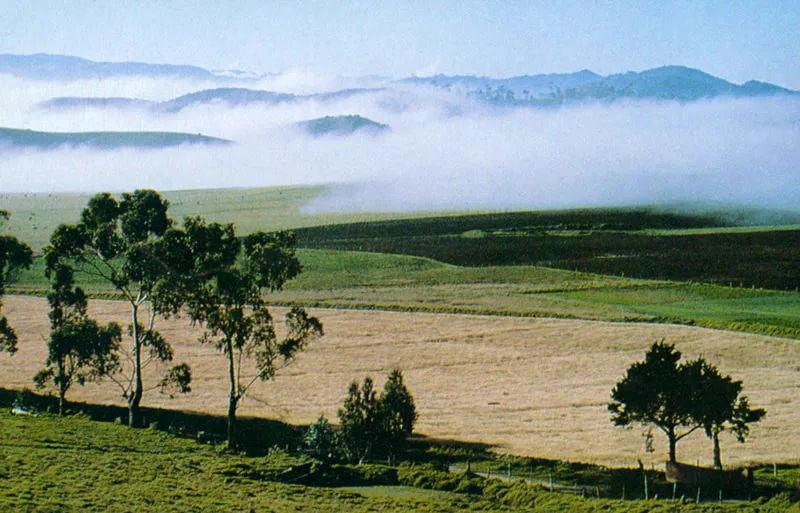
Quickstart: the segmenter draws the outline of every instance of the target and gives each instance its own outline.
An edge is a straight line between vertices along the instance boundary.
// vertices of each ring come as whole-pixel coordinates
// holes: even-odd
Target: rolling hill
[[[64,147],[83,147],[105,150],[123,148],[148,148],[153,149],[171,147],[187,144],[207,144],[227,145],[232,143],[226,140],[197,134],[170,132],[46,132],[20,129],[0,128],[0,146],[9,149],[25,149],[52,150]]]
[[[377,135],[390,130],[389,126],[371,120],[357,115],[348,115],[344,116],[328,116],[302,122],[297,125],[309,134],[316,137],[328,135],[341,136],[351,135],[357,132],[362,134]]]

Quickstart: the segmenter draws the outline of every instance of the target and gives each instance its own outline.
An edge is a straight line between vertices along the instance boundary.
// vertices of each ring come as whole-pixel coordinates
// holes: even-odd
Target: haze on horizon
[[[47,131],[178,131],[227,138],[238,143],[228,148],[184,147],[158,151],[65,149],[51,152],[0,150],[0,188],[1,192],[126,190],[143,187],[174,189],[334,183],[348,186],[308,207],[321,210],[530,209],[591,205],[712,201],[800,209],[800,99],[788,98],[700,100],[696,102],[634,101],[571,106],[551,111],[528,109],[493,110],[427,87],[407,87],[395,93],[365,95],[331,102],[230,108],[223,105],[196,106],[172,115],[133,109],[83,109],[59,112],[40,109],[39,102],[58,96],[121,96],[159,101],[214,86],[207,83],[148,78],[135,80],[113,79],[66,83],[32,82],[0,74],[0,126]],[[800,90],[799,10],[787,2],[678,2],[659,6],[647,1],[607,2],[509,2],[500,9],[487,2],[410,2],[391,6],[369,2],[263,4],[244,0],[231,4],[187,1],[97,4],[64,12],[61,2],[45,0],[31,4],[10,3],[0,26],[0,53],[61,53],[97,60],[157,62],[273,72],[247,88],[304,94],[383,83],[373,75],[477,74],[497,77],[590,69],[602,75],[680,63],[737,83],[752,79]],[[310,138],[293,128],[297,122],[324,116],[357,114],[392,127],[391,133],[378,137]]]

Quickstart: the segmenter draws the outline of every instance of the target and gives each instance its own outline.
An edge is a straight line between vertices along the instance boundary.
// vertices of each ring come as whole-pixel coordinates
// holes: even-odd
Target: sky
[[[74,55],[93,60],[190,64],[212,69],[241,69],[257,72],[285,72],[296,70],[350,76],[376,74],[394,77],[439,74],[472,74],[499,77],[589,69],[604,75],[631,70],[637,71],[674,63],[694,67],[738,84],[753,78],[800,91],[800,0],[526,0],[353,1],[175,0],[38,0],[34,1],[0,0],[0,53],[48,53]]]

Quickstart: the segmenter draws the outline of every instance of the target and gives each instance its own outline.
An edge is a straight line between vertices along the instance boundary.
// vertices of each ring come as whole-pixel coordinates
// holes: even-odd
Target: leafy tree
[[[645,361],[632,364],[627,370],[624,378],[613,387],[611,394],[612,401],[607,405],[614,424],[618,426],[628,426],[634,423],[657,426],[667,436],[669,444],[669,462],[676,462],[676,443],[701,427],[695,422],[693,402],[695,398],[691,380],[687,378],[687,367],[680,362],[681,354],[674,346],[662,340],[653,344],[645,355]]]
[[[129,303],[131,311],[131,322],[127,330],[131,341],[130,350],[122,348],[126,360],[130,362],[130,369],[109,376],[121,389],[128,405],[130,426],[140,425],[140,404],[145,391],[142,371],[152,361],[171,362],[174,355],[170,345],[155,328],[156,315],[168,316],[178,311],[183,297],[174,293],[175,289],[171,282],[177,273],[168,267],[163,238],[172,224],[167,212],[169,203],[153,190],[137,190],[132,193],[123,193],[119,201],[108,193],[101,193],[91,197],[77,224],[61,224],[53,233],[45,253],[48,272],[55,272],[59,266],[67,266],[77,272],[86,273],[107,283]],[[182,391],[188,391],[187,374],[178,372],[185,380],[174,384]],[[189,370],[184,363],[178,369]],[[174,369],[167,376],[175,375]]]
[[[378,406],[384,434],[387,440],[386,446],[392,456],[402,447],[406,439],[413,432],[413,428],[417,418],[417,413],[413,397],[404,383],[402,372],[398,369],[393,369],[388,376],[387,381],[378,399]]]
[[[702,358],[686,363],[687,372],[695,393],[693,417],[714,444],[713,452],[714,468],[722,469],[719,434],[729,427],[739,443],[744,443],[749,432],[749,425],[760,421],[767,414],[764,409],[750,407],[748,397],[741,395],[743,382],[732,379],[729,375],[723,376],[717,368]]]
[[[188,312],[193,322],[202,324],[205,329],[200,342],[213,344],[228,360],[229,401],[228,408],[228,444],[231,449],[237,448],[236,415],[238,404],[255,382],[273,379],[279,370],[292,362],[297,353],[303,350],[311,339],[324,335],[321,322],[301,308],[293,307],[285,317],[287,335],[279,341],[275,328],[273,318],[266,305],[263,293],[281,289],[286,282],[301,272],[301,266],[296,256],[294,235],[283,232],[272,234],[259,232],[246,236],[243,240],[237,237],[233,224],[206,223],[202,218],[186,218],[183,232],[173,231],[166,239],[166,248],[176,247],[175,251],[168,251],[170,258],[178,258],[174,268],[182,263],[195,271],[183,274],[186,278],[177,282],[175,293],[185,297]],[[251,356],[255,363],[255,373],[248,373],[242,369],[242,361]]]
[[[5,292],[5,286],[13,272],[20,268],[26,268],[31,265],[33,254],[31,248],[14,237],[0,234],[0,352],[6,351],[13,355],[17,350],[17,336],[7,319],[2,314],[2,298]],[[0,210],[0,226],[11,217],[7,211]]]
[[[402,372],[394,368],[390,373],[381,395],[377,395],[371,377],[366,377],[361,386],[356,381],[350,384],[347,396],[338,412],[341,428],[341,436],[347,457],[352,460],[362,461],[379,454],[393,457],[402,447],[407,438],[412,432],[417,416],[413,398],[403,382]]]
[[[342,435],[342,439],[348,459],[355,460],[361,462],[370,457],[375,446],[379,442],[382,432],[382,428],[378,400],[373,381],[370,377],[366,377],[361,386],[355,381],[349,385],[347,396],[338,412]]]
[[[106,326],[101,326],[87,316],[87,299],[81,288],[74,286],[73,271],[69,266],[59,265],[55,270],[51,270],[53,275],[52,289],[47,297],[51,309],[49,315],[51,327],[50,338],[48,342],[48,356],[43,369],[34,378],[38,388],[44,388],[50,381],[57,390],[59,399],[59,414],[63,414],[66,393],[76,381],[80,386],[89,381],[97,380],[118,370],[119,366],[119,357],[117,353],[121,339],[121,327],[115,323],[110,323]]]

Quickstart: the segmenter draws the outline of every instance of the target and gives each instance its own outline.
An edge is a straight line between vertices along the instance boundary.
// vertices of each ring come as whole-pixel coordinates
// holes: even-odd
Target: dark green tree
[[[627,370],[623,379],[614,386],[611,393],[611,402],[607,405],[614,424],[618,426],[629,426],[635,423],[655,426],[667,436],[669,444],[669,462],[676,462],[676,443],[700,427],[693,416],[695,395],[691,380],[687,378],[687,368],[685,364],[680,363],[681,354],[674,346],[662,340],[653,344],[646,353],[644,361],[632,364]]]
[[[200,342],[213,344],[227,358],[229,389],[227,438],[230,449],[237,448],[236,414],[239,402],[255,382],[273,379],[279,370],[292,362],[297,354],[305,349],[311,339],[324,335],[321,322],[301,308],[293,306],[285,317],[286,333],[283,338],[278,338],[272,316],[265,301],[265,293],[278,290],[302,271],[296,255],[294,235],[284,232],[270,234],[258,232],[239,239],[232,224],[207,223],[201,218],[186,218],[182,232],[175,231],[166,236],[166,246],[178,248],[167,253],[178,260],[171,268],[187,265],[194,271],[185,273],[186,279],[176,281],[175,293],[184,297],[188,313],[193,322],[201,324],[205,329]],[[247,372],[241,364],[247,357],[255,361],[255,372]]]
[[[378,404],[378,400],[373,381],[370,377],[366,377],[361,386],[355,381],[350,384],[342,407],[337,411],[342,435],[342,439],[347,459],[362,462],[371,456],[382,435],[382,424]]]
[[[115,322],[102,327],[94,320],[88,317],[86,296],[81,288],[74,285],[73,271],[69,266],[61,265],[49,271],[53,286],[47,296],[50,307],[49,315],[51,328],[48,344],[48,355],[44,368],[33,378],[38,388],[43,388],[51,383],[57,391],[59,399],[59,414],[63,416],[66,393],[75,382],[83,386],[86,382],[98,380],[117,371],[119,367],[118,351],[121,338],[121,327]]]
[[[338,412],[342,440],[347,458],[354,461],[362,461],[377,456],[387,456],[392,459],[403,446],[408,436],[412,433],[417,414],[413,398],[404,383],[402,374],[397,368],[391,371],[380,395],[374,389],[374,383],[370,377],[366,377],[360,387],[357,382],[352,382],[349,387],[347,396]]]
[[[403,447],[408,436],[412,434],[414,425],[417,419],[416,408],[413,397],[404,383],[402,372],[398,369],[393,369],[389,374],[385,385],[378,399],[379,416],[381,420],[383,433],[386,439],[386,447],[391,458]]]
[[[60,266],[68,266],[76,272],[84,273],[109,285],[130,305],[131,321],[127,331],[131,341],[129,350],[125,347],[120,348],[131,366],[108,376],[120,387],[128,405],[130,426],[141,425],[140,405],[145,390],[142,371],[152,361],[171,362],[174,355],[171,346],[155,328],[156,317],[160,315],[166,317],[176,312],[182,301],[182,296],[174,294],[175,288],[169,280],[174,280],[176,272],[168,267],[163,238],[173,223],[168,216],[169,203],[153,190],[137,190],[132,193],[123,193],[119,201],[109,193],[100,193],[90,199],[77,224],[62,224],[56,228],[45,251],[47,269],[52,273]],[[185,379],[176,386],[186,385],[187,374],[177,372]],[[182,364],[178,369],[188,371],[188,366]],[[170,370],[166,376],[174,375],[176,370]],[[188,391],[188,386],[183,386],[180,391]]]
[[[744,443],[749,433],[749,425],[760,421],[767,414],[764,409],[750,407],[748,398],[742,395],[742,381],[734,380],[728,375],[722,375],[717,368],[701,357],[686,364],[686,370],[695,392],[693,417],[713,443],[713,454],[714,468],[722,469],[719,435],[729,428],[740,443]]]
[[[17,350],[18,339],[16,333],[11,326],[6,317],[2,315],[2,298],[5,292],[5,287],[11,277],[16,270],[29,267],[32,262],[33,253],[30,247],[12,236],[0,235],[0,352],[6,351],[13,355]],[[0,209],[0,228],[5,221],[10,220],[10,214],[6,211]]]

